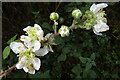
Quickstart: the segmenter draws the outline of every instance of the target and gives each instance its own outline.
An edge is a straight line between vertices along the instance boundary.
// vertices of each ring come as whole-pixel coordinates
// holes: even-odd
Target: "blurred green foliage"
[[[92,30],[90,31],[79,29],[71,31],[70,35],[71,36],[62,38],[59,36],[55,37],[56,41],[54,41],[58,44],[57,46],[53,46],[54,53],[49,52],[48,55],[44,56],[45,57],[40,57],[42,63],[41,67],[39,71],[37,71],[35,75],[31,75],[26,73],[21,69],[22,70],[13,70],[9,76],[6,78],[27,78],[31,80],[34,80],[34,78],[50,78],[48,79],[57,78],[61,79],[74,78],[120,78],[119,73],[120,75],[120,68],[119,70],[120,64],[120,35],[120,20],[120,16],[118,15],[120,10],[120,3],[107,3],[110,5],[105,9],[106,11],[108,22],[109,27],[110,25],[110,30],[104,33],[103,32],[103,36],[98,36],[94,34]],[[18,34],[20,35],[24,33],[22,32],[16,33],[19,32],[17,31],[22,31],[23,28],[34,23],[37,23],[41,25],[45,33],[46,34],[52,32],[53,32],[52,25],[53,24],[50,20],[49,18],[49,14],[55,10],[59,3],[22,3],[24,4],[18,3],[3,3],[3,17],[10,18],[14,16],[15,17],[19,17],[16,20],[16,24],[11,18],[11,24],[12,24],[11,28],[6,32],[4,26],[9,26],[4,24],[10,23],[10,21],[4,23],[5,19],[3,19],[3,33],[4,36],[13,36],[17,33]],[[72,22],[72,17],[71,13],[73,9],[78,8],[84,13],[85,11],[89,9],[93,2],[89,3],[83,2],[71,2],[69,3],[60,3],[59,7],[58,7],[56,12],[58,12],[60,16],[63,20],[63,22],[59,24],[59,28],[62,24],[70,26]],[[11,51],[10,54],[6,60],[3,60],[3,69],[7,69],[7,66],[11,66],[17,62],[17,58],[15,54]],[[21,18],[22,14],[13,14],[10,16],[7,15],[7,11],[5,10],[11,10],[12,9],[17,11],[15,13],[19,12],[20,13],[24,13],[25,15],[29,14],[30,18],[26,17],[28,19],[22,19]],[[6,42],[10,39],[10,41],[15,38],[6,37],[3,37],[3,47],[7,46]],[[11,29],[15,29],[16,31],[8,35],[5,35],[7,33],[10,33]],[[27,6],[24,10],[20,10],[25,6]],[[24,21],[24,23],[20,23],[21,21],[22,20]],[[8,8],[10,6],[13,8]],[[12,27],[15,26],[17,27]]]

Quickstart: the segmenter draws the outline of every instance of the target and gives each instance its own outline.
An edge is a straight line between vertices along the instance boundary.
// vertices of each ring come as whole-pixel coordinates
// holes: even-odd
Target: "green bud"
[[[91,28],[91,24],[90,23],[86,23],[85,26],[86,26],[86,30],[90,30]]]
[[[84,13],[87,14],[91,11],[88,10]]]
[[[89,14],[86,16],[90,19],[93,17],[91,16],[93,15]]]
[[[59,22],[61,25],[64,21],[64,18],[62,17],[59,18]]]
[[[93,18],[89,20],[89,23],[93,24],[94,23],[94,19]]]
[[[75,18],[80,18],[82,16],[82,12],[78,9],[76,9],[72,11],[72,16]]]
[[[50,15],[50,19],[52,20],[56,20],[60,18],[59,17],[58,13],[54,12],[53,11]]]

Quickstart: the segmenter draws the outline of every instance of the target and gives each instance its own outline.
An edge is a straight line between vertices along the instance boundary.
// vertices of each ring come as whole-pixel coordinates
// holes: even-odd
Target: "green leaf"
[[[10,47],[8,46],[4,48],[3,55],[3,59],[6,59],[9,55],[10,51]]]
[[[81,69],[80,64],[77,64],[77,65],[73,67],[72,72],[73,72],[77,75],[81,75],[80,74],[82,70],[81,71],[82,67]]]
[[[62,50],[62,52],[66,54],[71,52],[71,48],[69,47],[64,47]]]
[[[65,61],[67,57],[65,54],[61,54],[58,58],[58,60],[57,58],[58,62],[63,61]]]
[[[117,74],[111,74],[112,78],[119,78],[119,75]]]
[[[55,39],[55,43],[58,44],[63,44],[64,42],[64,41],[60,36],[56,36]]]
[[[40,13],[39,11],[37,12],[32,12],[32,14],[37,15]]]
[[[49,73],[50,71],[49,70],[41,74],[40,75],[41,78],[50,78],[50,74]]]
[[[89,57],[93,60],[95,60],[95,53],[94,53]]]
[[[92,65],[95,66],[96,66],[96,65],[95,61],[92,61]]]
[[[42,72],[38,72],[35,74],[34,75],[30,74],[29,75],[30,78],[50,78],[50,73],[49,75],[50,71],[50,70],[47,71],[43,73]]]
[[[44,22],[42,25],[42,27],[50,31],[54,31],[53,30],[52,26],[48,23]]]
[[[15,42],[20,42],[20,40],[15,40]]]
[[[17,33],[16,35],[11,38],[11,39],[7,41],[7,44],[9,44],[15,40],[17,36]]]
[[[83,78],[87,78],[88,76],[88,74],[89,70],[84,70],[83,73]]]
[[[81,57],[79,58],[82,63],[86,63],[87,61],[87,59],[83,57]]]
[[[92,65],[90,62],[87,62],[86,65],[86,70],[87,70],[91,69]]]
[[[96,71],[90,70],[89,71],[90,78],[97,78],[97,74],[94,72]]]

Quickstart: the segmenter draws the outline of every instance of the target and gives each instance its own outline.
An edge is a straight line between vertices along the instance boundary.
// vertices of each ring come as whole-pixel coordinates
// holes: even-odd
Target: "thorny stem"
[[[7,70],[3,71],[1,69],[0,74],[0,79],[3,77],[5,77],[10,74],[8,73],[13,70],[15,67],[16,69],[16,64],[18,63],[14,64],[14,65],[10,67],[9,66]]]

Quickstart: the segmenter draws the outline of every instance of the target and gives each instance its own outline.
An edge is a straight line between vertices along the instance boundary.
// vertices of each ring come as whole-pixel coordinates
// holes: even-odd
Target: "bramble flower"
[[[100,21],[99,20],[97,24],[93,26],[93,32],[97,35],[101,35],[103,34],[99,32],[103,32],[109,30],[109,26],[101,20]]]
[[[35,57],[35,54],[32,53],[40,49],[41,45],[41,40],[43,40],[43,31],[41,27],[37,24],[35,24],[34,27],[29,26],[23,29],[23,30],[27,32],[28,36],[22,35],[20,38],[21,41],[25,43],[24,44],[20,42],[13,42],[10,44],[10,48],[12,49],[14,53],[18,53],[19,61],[16,65],[17,70],[18,69],[22,69],[23,68],[25,72],[27,72],[31,74],[35,74],[35,70],[39,70],[39,69],[41,65],[41,63],[40,59]]]
[[[23,29],[23,31],[24,31],[28,32],[25,34],[29,34],[28,35],[32,40],[36,40],[40,41],[44,38],[43,37],[44,34],[42,29],[38,24],[34,24],[34,27],[29,26]]]
[[[20,42],[12,42],[10,45],[10,47],[13,51],[14,53],[18,53],[19,61],[16,65],[17,70],[18,69],[22,69],[23,68],[25,72],[27,72],[31,74],[35,74],[35,70],[39,70],[40,66],[41,66],[41,62],[40,59],[35,57],[35,54],[33,54],[32,49],[28,48],[25,46]]]
[[[91,11],[95,14],[101,10],[102,9],[107,7],[108,5],[105,3],[101,3],[96,5],[95,3],[90,7],[90,11]]]
[[[30,55],[29,56],[25,56],[21,57],[19,61],[16,65],[17,70],[18,69],[22,69],[22,67],[24,71],[30,73],[31,74],[35,74],[35,70],[39,70],[41,65],[41,63],[40,59]]]
[[[103,32],[109,30],[109,26],[105,23],[107,23],[107,19],[103,16],[107,15],[104,13],[106,12],[101,9],[108,7],[106,6],[109,6],[105,3],[99,3],[101,4],[96,4],[98,5],[94,4],[90,7],[90,11],[93,12],[94,17],[95,16],[94,20],[95,18],[94,22],[95,21],[93,25],[93,32],[97,35],[101,35],[103,34],[99,32]]]
[[[69,36],[69,27],[68,27],[64,25],[62,25],[58,32],[59,32],[62,37]]]

